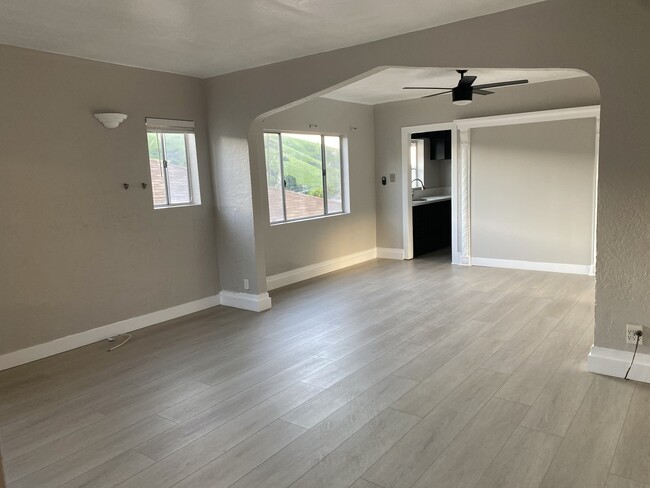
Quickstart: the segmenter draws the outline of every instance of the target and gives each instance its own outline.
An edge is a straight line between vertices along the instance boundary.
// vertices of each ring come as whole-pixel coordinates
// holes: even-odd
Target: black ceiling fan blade
[[[495,93],[496,92],[481,89],[477,89],[475,88],[472,90],[474,94],[483,95],[490,95]]]
[[[521,80],[517,80],[501,82],[491,83],[474,86],[473,88],[478,89],[494,88],[499,87],[515,85],[525,84],[529,82],[526,78]]]
[[[429,95],[427,95],[419,98],[428,98],[446,94],[451,93],[451,90],[446,91],[442,92],[441,92]]]
[[[460,80],[458,86],[470,86],[474,83],[477,78],[476,76],[470,76],[464,75]]]
[[[438,90],[451,90],[451,88],[449,87],[418,87],[406,86],[408,87],[403,87],[403,89],[408,90],[413,90],[417,89],[422,90],[429,90],[433,89]]]

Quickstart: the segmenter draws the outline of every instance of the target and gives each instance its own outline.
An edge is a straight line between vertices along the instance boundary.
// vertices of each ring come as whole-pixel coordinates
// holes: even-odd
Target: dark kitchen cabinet
[[[449,160],[452,156],[452,145],[451,136],[452,134],[450,130],[438,131],[414,134],[410,137],[413,139],[429,139],[429,159],[433,161],[444,160]]]
[[[451,131],[439,131],[435,132],[432,132],[430,138],[430,160],[447,160],[451,159]]]
[[[451,246],[451,200],[446,200],[412,207],[413,227],[413,243],[414,257],[443,248]]]

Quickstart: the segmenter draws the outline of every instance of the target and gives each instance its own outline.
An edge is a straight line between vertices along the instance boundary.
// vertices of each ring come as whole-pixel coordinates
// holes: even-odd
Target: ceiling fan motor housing
[[[472,99],[473,90],[471,85],[467,84],[467,85],[460,84],[460,85],[452,89],[452,99],[454,104],[460,105],[464,105],[470,103]]]

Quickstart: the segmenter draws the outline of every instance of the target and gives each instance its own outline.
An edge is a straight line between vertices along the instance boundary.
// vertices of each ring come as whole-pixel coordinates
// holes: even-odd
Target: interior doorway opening
[[[453,181],[456,170],[456,138],[455,123],[427,124],[402,128],[403,178],[405,185],[403,189],[403,227],[404,259],[411,259],[424,256],[430,253],[449,254],[449,261],[453,263],[453,250],[456,245],[456,222],[453,216],[456,210],[457,184]]]
[[[411,133],[409,158],[411,183],[411,199],[413,258],[423,257],[434,252],[438,256],[447,254],[451,263],[452,209],[451,181],[452,177],[451,161],[453,152],[451,129]]]

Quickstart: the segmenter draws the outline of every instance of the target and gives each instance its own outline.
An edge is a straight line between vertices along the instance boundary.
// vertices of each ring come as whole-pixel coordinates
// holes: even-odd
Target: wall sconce
[[[112,129],[116,128],[127,118],[127,114],[117,113],[97,113],[93,116],[108,129]]]

